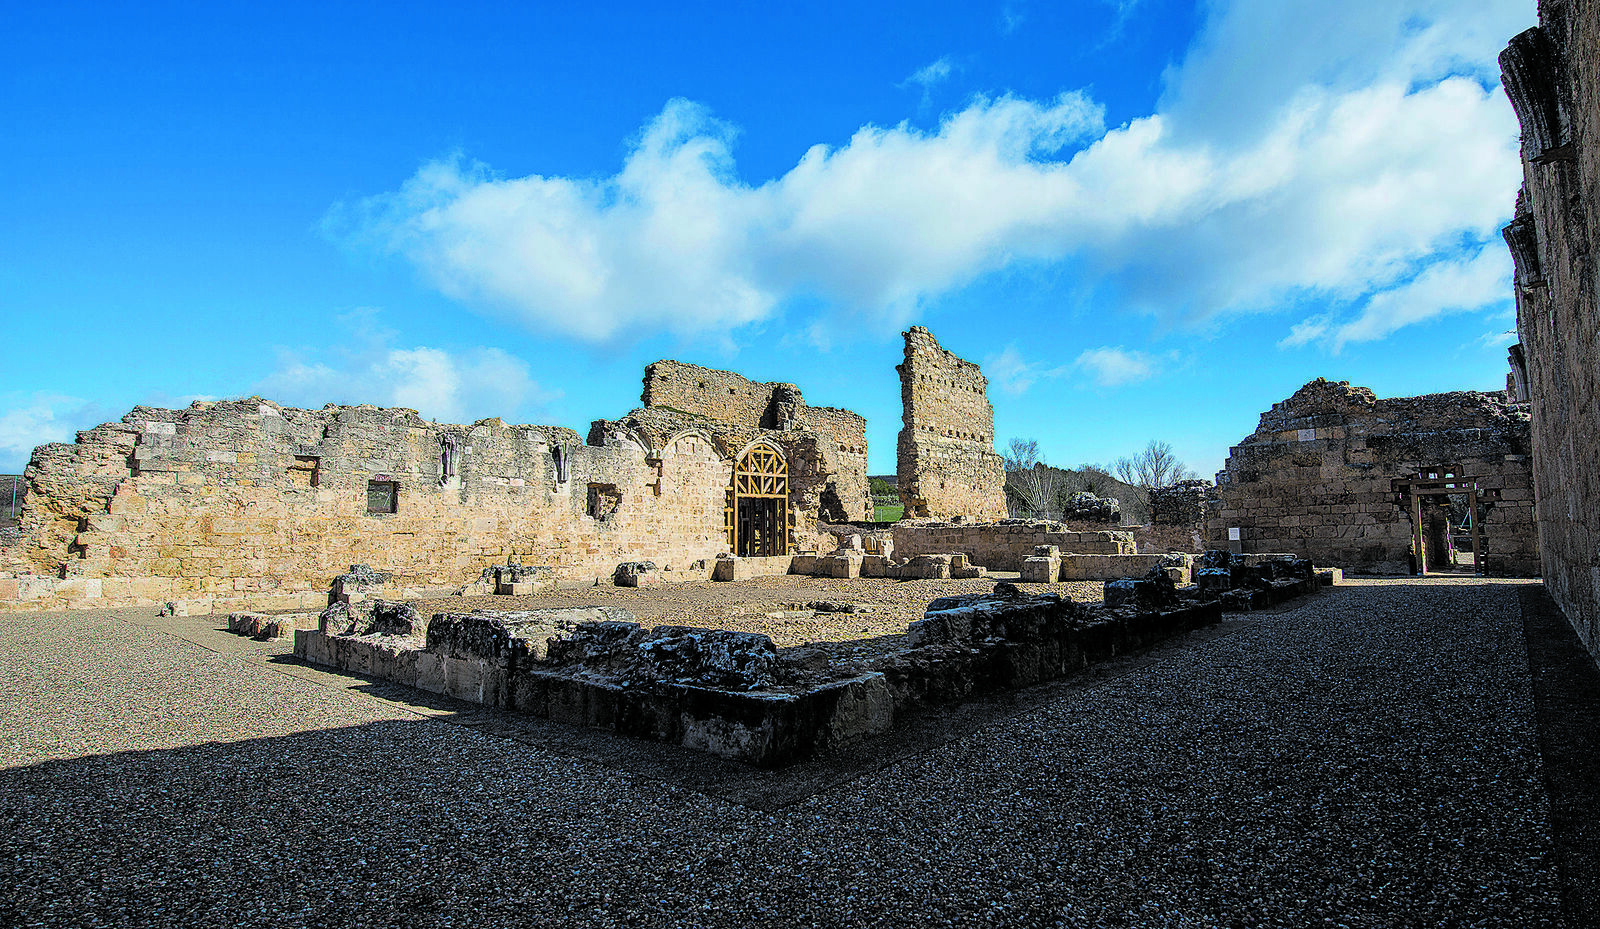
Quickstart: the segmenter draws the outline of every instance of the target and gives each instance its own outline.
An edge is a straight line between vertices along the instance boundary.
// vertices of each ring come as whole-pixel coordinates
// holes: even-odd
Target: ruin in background
[[[963,517],[974,520],[997,520],[1007,517],[1003,458],[994,451],[993,408],[986,397],[987,381],[977,366],[943,349],[925,327],[913,327],[905,333],[905,361],[897,367],[902,383],[903,425],[898,441],[897,488],[908,518]]]
[[[1217,501],[1206,521],[1209,547],[1246,552],[1290,552],[1323,564],[1361,573],[1406,574],[1419,572],[1413,553],[1421,548],[1428,570],[1448,569],[1456,562],[1455,550],[1477,550],[1484,574],[1538,575],[1539,565],[1530,476],[1528,414],[1524,405],[1508,402],[1502,394],[1467,391],[1380,400],[1371,390],[1318,378],[1262,415],[1257,431],[1234,448],[1217,479]]]
[[[1539,0],[1540,25],[1514,37],[1500,57],[1505,89],[1521,123],[1524,185],[1517,199],[1515,219],[1503,231],[1514,261],[1519,344],[1511,349],[1514,388],[1525,389],[1532,408],[1533,476],[1545,586],[1593,656],[1600,660],[1600,483],[1600,366],[1600,298],[1596,292],[1592,231],[1600,227],[1600,145],[1593,136],[1600,107],[1600,59],[1593,51],[1600,40],[1600,25],[1592,4]]]

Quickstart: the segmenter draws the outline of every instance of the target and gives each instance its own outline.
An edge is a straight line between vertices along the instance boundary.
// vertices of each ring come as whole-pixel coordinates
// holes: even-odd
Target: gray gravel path
[[[1560,902],[1516,583],[1444,580],[1355,583],[1085,685],[843,783],[825,784],[790,805],[762,812],[668,782],[420,714],[270,662],[274,649],[224,638],[196,617],[185,642],[138,615],[106,613],[0,617],[0,925],[245,926],[748,926],[752,925],[1237,926],[1560,926]]]

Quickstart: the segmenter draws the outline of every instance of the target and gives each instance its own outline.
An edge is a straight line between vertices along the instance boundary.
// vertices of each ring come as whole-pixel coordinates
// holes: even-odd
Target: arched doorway
[[[731,550],[738,556],[770,556],[786,554],[789,540],[787,466],[780,452],[771,446],[759,444],[749,449],[735,464],[732,485],[729,489],[725,520]]]

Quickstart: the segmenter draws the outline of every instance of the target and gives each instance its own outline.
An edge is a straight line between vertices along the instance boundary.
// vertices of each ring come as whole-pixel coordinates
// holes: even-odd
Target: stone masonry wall
[[[299,410],[252,398],[170,410],[138,407],[120,421],[80,433],[78,443],[40,446],[28,466],[21,541],[5,550],[10,577],[0,576],[0,609],[141,605],[177,599],[203,610],[310,606],[325,599],[332,578],[360,562],[392,574],[395,588],[446,588],[460,585],[489,566],[510,561],[550,565],[569,580],[608,575],[619,561],[648,559],[675,571],[704,571],[727,546],[722,517],[731,464],[703,434],[685,433],[649,451],[637,445],[586,447],[570,429],[507,425],[496,418],[465,426],[425,423],[414,411],[363,406]],[[398,487],[394,512],[368,512],[371,480]]]
[[[818,444],[824,457],[822,467],[830,476],[825,505],[836,519],[867,520],[871,513],[867,475],[866,419],[848,410],[807,406],[798,387],[790,383],[755,383],[735,373],[663,359],[646,367],[642,400],[647,408],[663,409],[738,427],[782,432],[798,430],[817,433],[825,440]]]
[[[915,326],[905,333],[905,360],[898,368],[902,382],[903,425],[898,442],[897,488],[908,518],[961,516],[978,520],[995,520],[1007,517],[1003,459],[994,450],[993,408],[986,398],[987,381],[976,364],[961,359],[942,348],[927,329]]]
[[[1540,26],[1514,37],[1501,57],[1505,88],[1521,123],[1524,186],[1505,236],[1514,260],[1519,333],[1532,414],[1533,473],[1545,586],[1593,656],[1600,661],[1600,365],[1600,296],[1597,291],[1593,230],[1600,229],[1600,53],[1600,5],[1592,0],[1540,0]]]
[[[1442,468],[1458,476],[1480,478],[1485,574],[1536,575],[1540,569],[1531,488],[1528,416],[1524,406],[1508,403],[1501,393],[1459,392],[1380,400],[1369,389],[1316,379],[1262,415],[1258,430],[1233,449],[1217,480],[1217,507],[1205,521],[1210,548],[1229,548],[1231,530],[1239,531],[1238,546],[1244,553],[1283,552],[1360,573],[1412,574],[1412,528],[1408,493],[1395,487],[1395,480],[1414,477],[1423,469]]]

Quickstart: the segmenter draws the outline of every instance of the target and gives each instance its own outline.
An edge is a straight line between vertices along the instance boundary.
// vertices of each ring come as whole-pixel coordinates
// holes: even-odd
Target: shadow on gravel
[[[1563,893],[1563,909],[1572,927],[1600,926],[1600,671],[1543,587],[1527,586],[1519,591],[1544,772],[1551,805],[1552,829]]]
[[[1226,614],[1223,623],[1163,642],[1150,649],[1095,666],[1075,676],[1018,691],[977,699],[960,705],[900,716],[889,733],[856,741],[828,755],[769,771],[674,745],[656,743],[498,710],[386,682],[307,665],[290,655],[272,657],[268,662],[289,674],[352,690],[442,721],[654,779],[760,811],[780,809],[909,757],[992,728],[1045,704],[1130,673],[1197,644],[1233,634],[1255,625],[1268,611],[1247,614]]]

